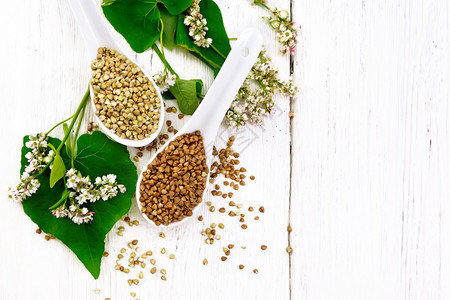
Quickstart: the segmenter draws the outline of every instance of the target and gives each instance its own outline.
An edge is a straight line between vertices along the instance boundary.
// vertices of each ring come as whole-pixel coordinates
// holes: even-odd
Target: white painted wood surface
[[[450,76],[449,1],[310,1],[296,0],[294,4],[294,18],[300,21],[302,27],[301,50],[295,61],[295,79],[301,86],[301,96],[294,103],[295,116],[292,126],[293,159],[291,185],[291,220],[294,230],[290,238],[293,247],[291,280],[293,299],[450,299],[450,292],[449,185],[449,107],[448,100]]]
[[[167,238],[158,238],[160,230],[145,224],[127,230],[123,239],[110,232],[107,238],[108,259],[104,257],[100,279],[94,280],[74,255],[59,240],[46,241],[34,232],[36,228],[19,206],[6,200],[5,190],[17,181],[22,136],[47,129],[74,111],[84,92],[89,76],[89,64],[80,35],[65,1],[50,0],[42,1],[23,0],[4,2],[0,15],[3,66],[0,78],[3,93],[0,137],[3,142],[0,190],[4,191],[0,201],[2,238],[0,245],[0,299],[130,299],[133,291],[142,299],[450,299],[450,263],[449,144],[448,101],[450,74],[449,4],[445,0],[384,1],[314,1],[296,0],[292,2],[294,19],[301,25],[298,52],[293,61],[294,78],[301,91],[296,100],[278,99],[278,113],[266,120],[264,128],[250,127],[236,134],[243,149],[245,140],[255,138],[241,154],[242,164],[258,178],[237,193],[234,201],[267,209],[261,220],[249,222],[249,230],[241,230],[237,221],[217,212],[212,214],[202,207],[203,223],[193,219],[182,227],[164,231]],[[140,285],[131,289],[125,280],[130,277],[114,270],[114,255],[129,241],[136,238],[155,253],[163,246],[177,258],[173,261],[157,253],[158,264],[168,270],[166,283],[149,275],[148,268]],[[274,33],[260,20],[264,10],[250,6],[250,1],[219,1],[229,36],[234,38],[245,26],[252,25],[264,32],[267,48],[280,70],[280,76],[287,79],[290,72],[289,58],[277,55]],[[203,78],[208,87],[213,75],[204,65],[181,50],[167,53],[168,59],[179,74],[186,78]],[[199,232],[211,222],[223,222],[226,226],[219,244],[207,247]],[[162,68],[158,58],[148,51],[135,57],[149,71],[155,72]],[[236,249],[225,263],[220,261],[221,246],[230,242],[248,249]],[[268,1],[279,8],[290,9],[290,0]],[[218,144],[235,132],[223,129]],[[129,215],[143,222],[134,204]],[[284,251],[289,242],[294,251],[290,258]],[[294,231],[288,236],[285,228],[290,220]],[[224,200],[210,199],[218,209]],[[295,115],[291,122],[287,115],[291,107]],[[262,243],[269,246],[265,253],[258,248]],[[143,165],[151,153],[147,153],[138,165]],[[247,267],[241,271],[236,267],[241,263]],[[259,268],[259,275],[252,274],[253,268]],[[201,265],[204,258],[209,260],[208,266]],[[168,116],[181,126],[175,115]]]

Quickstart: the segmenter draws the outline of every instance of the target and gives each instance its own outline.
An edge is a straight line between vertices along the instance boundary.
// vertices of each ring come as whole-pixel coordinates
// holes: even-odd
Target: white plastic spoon
[[[249,72],[261,50],[262,44],[262,35],[255,29],[250,28],[242,32],[233,47],[221,69],[201,103],[194,114],[184,126],[168,141],[164,147],[159,148],[143,169],[138,179],[136,193],[136,198],[139,209],[142,211],[142,206],[140,202],[140,184],[144,173],[149,165],[163,149],[179,136],[187,133],[191,133],[199,130],[203,138],[203,142],[205,147],[213,144],[220,125],[231,103]],[[185,217],[181,221],[170,223],[167,227],[178,225],[185,221],[189,217]],[[157,225],[144,214],[142,214],[146,220],[155,225]],[[193,210],[193,216],[200,205],[199,203]],[[209,172],[205,183],[207,187],[209,180]],[[201,198],[204,199],[207,189],[206,187]]]
[[[93,61],[96,57],[98,48],[103,47],[111,48],[124,55],[132,62],[131,56],[124,52],[114,39],[106,28],[105,19],[94,0],[67,0],[83,37],[89,58]],[[147,138],[140,140],[136,140],[124,139],[111,132],[100,120],[94,112],[95,121],[96,121],[102,131],[112,139],[117,142],[124,145],[134,147],[141,147],[149,144],[158,136],[160,131],[163,126],[164,118],[164,109],[163,100],[159,89],[154,82],[149,74],[140,66],[136,63],[143,73],[153,85],[156,91],[161,104],[159,123],[157,131]],[[91,105],[95,113],[95,106],[93,100],[94,95],[92,87],[90,85]]]

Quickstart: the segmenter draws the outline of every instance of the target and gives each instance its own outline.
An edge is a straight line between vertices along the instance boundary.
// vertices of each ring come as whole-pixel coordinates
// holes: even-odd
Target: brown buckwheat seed
[[[185,216],[192,216],[192,209],[202,201],[203,192],[206,186],[206,179],[209,171],[206,162],[206,156],[202,137],[199,130],[194,132],[182,135],[177,138],[173,141],[148,165],[147,169],[143,174],[143,178],[140,185],[140,201],[142,205],[141,213],[145,214],[158,225],[162,224],[167,225],[170,223],[182,220]]]

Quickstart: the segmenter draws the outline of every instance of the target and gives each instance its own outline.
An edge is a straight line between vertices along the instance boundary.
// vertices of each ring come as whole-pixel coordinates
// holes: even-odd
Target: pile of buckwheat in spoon
[[[92,74],[91,83],[94,94],[95,113],[103,124],[113,133],[122,138],[133,140],[141,140],[148,137],[157,131],[159,122],[160,115],[161,103],[153,84],[143,73],[139,67],[124,56],[113,49],[103,47],[98,49],[97,59],[91,63]]]
[[[140,200],[142,207],[141,212],[147,215],[150,220],[154,221],[156,225],[167,225],[173,222],[180,221],[187,216],[192,216],[192,211],[195,206],[202,202],[202,197],[206,184],[207,175],[209,170],[206,164],[206,155],[202,137],[199,130],[192,133],[184,134],[178,137],[173,141],[147,166],[147,170],[143,173],[143,177],[140,186]]]

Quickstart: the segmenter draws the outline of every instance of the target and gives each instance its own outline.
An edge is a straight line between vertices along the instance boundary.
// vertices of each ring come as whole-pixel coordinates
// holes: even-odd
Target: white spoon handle
[[[172,138],[168,140],[165,146],[159,148],[140,173],[137,184],[136,191],[136,200],[140,211],[142,211],[142,206],[140,200],[140,187],[144,172],[147,170],[147,166],[174,140],[180,135],[200,130],[203,137],[205,147],[212,145],[223,118],[231,103],[249,72],[262,48],[262,35],[255,29],[250,28],[243,31],[227,57],[219,73],[202,102],[194,114],[184,126]],[[181,224],[189,218],[185,218],[180,221],[168,224],[167,228]],[[141,214],[149,223],[154,224],[145,214]],[[205,188],[202,196],[203,200],[208,190]],[[200,205],[197,205],[193,211],[197,210]],[[210,175],[209,172],[206,181],[207,183]]]
[[[227,57],[221,69],[201,103],[192,117],[183,128],[183,132],[191,132],[197,130],[201,130],[205,145],[214,140],[220,125],[231,103],[249,72],[262,48],[263,40],[261,35],[257,29],[249,28],[242,32]]]
[[[102,46],[112,48],[120,52],[121,51],[109,32],[106,27],[105,19],[101,12],[99,7],[96,4],[94,0],[67,0],[83,37],[89,58],[94,58],[97,53],[97,49]]]

